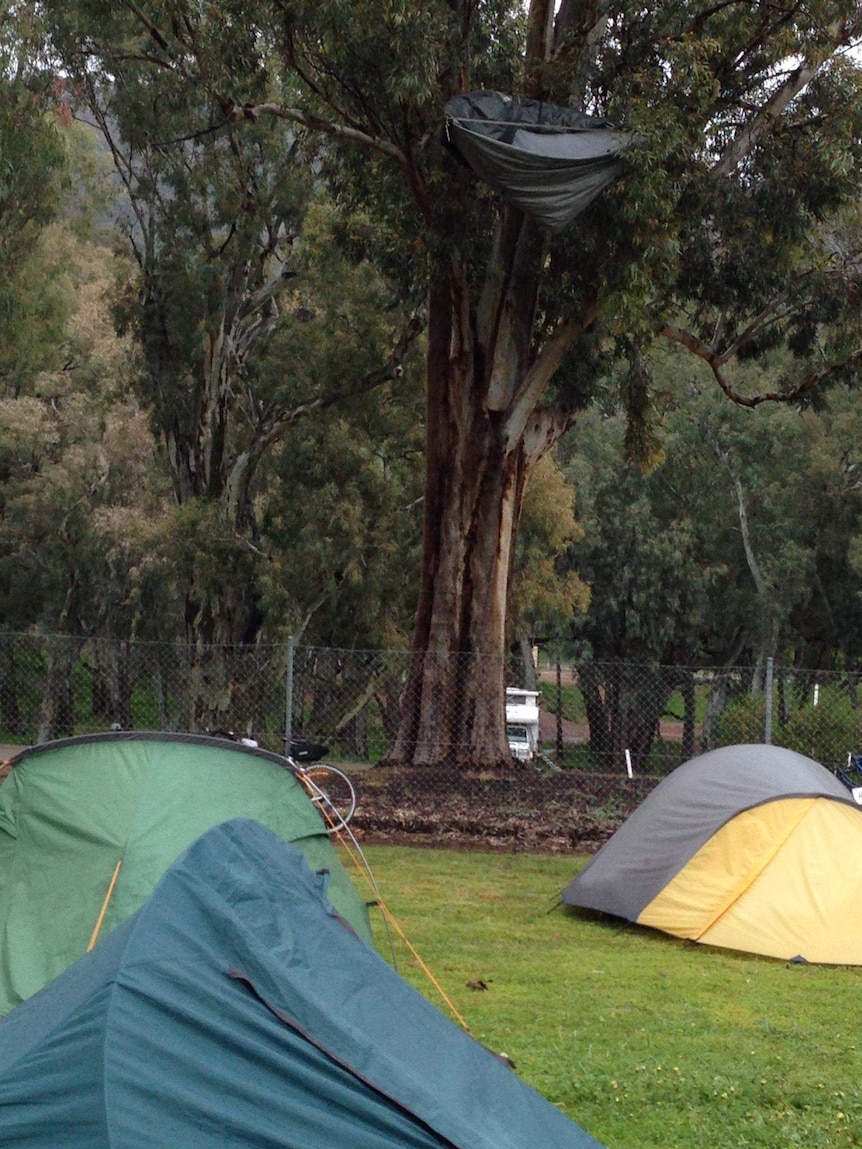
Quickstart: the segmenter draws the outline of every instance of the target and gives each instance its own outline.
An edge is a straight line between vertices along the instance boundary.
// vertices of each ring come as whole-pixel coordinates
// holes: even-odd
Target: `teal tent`
[[[225,1146],[288,1149],[597,1149],[599,1144],[516,1076],[514,1072],[441,1014],[335,915],[325,896],[325,880],[310,871],[301,853],[256,822],[236,819],[206,832],[171,867],[144,906],[86,956],[0,1023],[0,1123],[4,1149],[204,1149]]]
[[[142,905],[167,868],[193,840],[213,826],[234,817],[251,817],[301,848],[313,869],[329,870],[331,900],[358,931],[370,940],[366,907],[337,858],[317,810],[282,756],[221,739],[184,735],[119,733],[71,739],[35,746],[17,757],[0,788],[0,1016],[25,1000],[84,953],[95,935],[102,938]]]

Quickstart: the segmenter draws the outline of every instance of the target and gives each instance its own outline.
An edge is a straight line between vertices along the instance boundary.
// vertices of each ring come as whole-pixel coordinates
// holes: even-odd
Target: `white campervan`
[[[530,761],[536,756],[539,740],[539,708],[538,704],[539,692],[512,688],[506,688],[506,719],[508,743],[512,756],[521,761]]]

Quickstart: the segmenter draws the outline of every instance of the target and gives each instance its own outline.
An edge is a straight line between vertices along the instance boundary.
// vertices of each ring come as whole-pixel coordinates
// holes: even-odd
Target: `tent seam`
[[[754,883],[772,861],[813,806],[817,798],[809,796],[803,800],[805,804],[799,814],[789,823],[785,832],[777,843],[773,845],[755,873],[750,868],[744,877],[734,886],[732,891],[721,907],[701,929],[693,940],[698,941]],[[744,813],[768,803],[759,803],[740,812]]]

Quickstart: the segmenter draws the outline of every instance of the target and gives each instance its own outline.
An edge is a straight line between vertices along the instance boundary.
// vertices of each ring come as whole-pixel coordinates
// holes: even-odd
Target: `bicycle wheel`
[[[356,796],[354,788],[348,776],[333,766],[326,764],[319,764],[301,771],[300,776],[309,791],[312,801],[319,806],[329,832],[334,832],[344,828],[352,817],[356,807]]]

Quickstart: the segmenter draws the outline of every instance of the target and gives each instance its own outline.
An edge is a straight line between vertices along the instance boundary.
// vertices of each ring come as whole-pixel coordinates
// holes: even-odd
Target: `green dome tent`
[[[301,849],[313,869],[330,871],[330,900],[359,933],[371,941],[366,908],[334,852],[321,816],[281,756],[220,739],[186,735],[121,732],[75,738],[36,746],[18,755],[0,789],[0,1017],[29,997],[87,951],[98,925],[98,936],[104,937],[142,905],[170,864],[199,834],[233,817],[252,817]]]
[[[0,1023],[0,1116],[4,1149],[207,1149],[225,1146],[288,1149],[602,1149],[597,1142],[433,1006],[331,913],[320,877],[311,873],[300,852],[256,822],[237,819],[206,832],[171,867],[141,910],[56,980]]]

